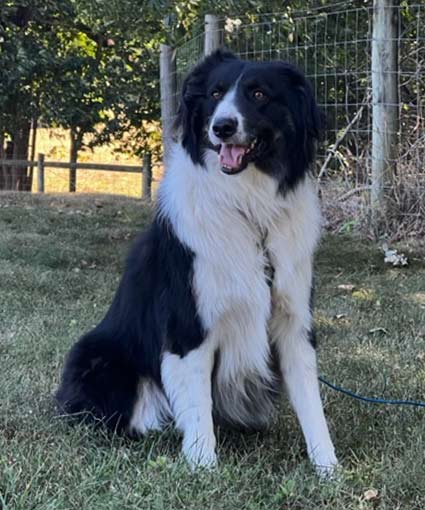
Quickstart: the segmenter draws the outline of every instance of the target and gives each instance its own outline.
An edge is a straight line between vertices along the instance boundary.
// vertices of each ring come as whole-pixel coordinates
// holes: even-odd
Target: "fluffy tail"
[[[118,343],[109,341],[102,335],[94,331],[85,336],[73,346],[67,358],[62,376],[61,383],[56,395],[56,399],[61,412],[87,422],[106,424],[108,428],[118,432],[124,432],[128,427],[136,400],[139,378],[138,372],[124,357]]]

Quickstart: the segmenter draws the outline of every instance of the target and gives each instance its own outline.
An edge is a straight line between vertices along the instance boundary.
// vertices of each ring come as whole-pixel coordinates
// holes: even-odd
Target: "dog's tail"
[[[136,369],[123,355],[118,342],[111,342],[107,336],[95,330],[83,337],[74,345],[68,355],[63,372],[60,386],[56,394],[56,400],[60,413],[74,417],[86,422],[98,424],[105,423],[108,428],[118,432],[125,432],[129,424],[137,397],[139,375]]]

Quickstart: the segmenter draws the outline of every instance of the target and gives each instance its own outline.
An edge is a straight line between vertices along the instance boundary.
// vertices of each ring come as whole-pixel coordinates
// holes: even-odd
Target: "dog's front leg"
[[[212,411],[211,377],[214,359],[207,341],[198,348],[191,351],[183,357],[168,352],[164,354],[161,366],[161,372],[164,388],[171,405],[176,425],[183,434],[183,452],[192,469],[198,466],[207,467],[214,467],[216,463],[215,447],[216,443],[213,426]]]
[[[278,348],[282,375],[288,392],[289,397],[302,429],[307,446],[308,456],[320,475],[330,476],[337,464],[334,448],[329,432],[324,413],[319,389],[316,352],[310,338],[311,324],[311,314],[309,305],[310,285],[311,278],[306,277],[309,271],[305,267],[298,269],[303,276],[295,279],[289,286],[290,292],[285,292],[282,288],[276,289],[274,298],[275,304],[272,321],[272,334]]]

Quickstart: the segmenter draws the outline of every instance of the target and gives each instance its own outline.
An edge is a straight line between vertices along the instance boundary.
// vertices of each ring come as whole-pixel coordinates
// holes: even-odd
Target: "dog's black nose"
[[[213,123],[212,129],[215,135],[220,139],[224,140],[230,137],[236,133],[238,124],[236,119],[228,118],[219,118]]]

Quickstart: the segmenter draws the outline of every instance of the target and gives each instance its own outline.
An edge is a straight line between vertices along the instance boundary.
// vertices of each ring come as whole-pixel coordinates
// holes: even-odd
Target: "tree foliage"
[[[328,14],[334,11],[331,0],[293,0],[289,1],[265,0],[112,0],[108,2],[97,0],[0,0],[0,159],[5,138],[15,142],[14,157],[27,158],[29,123],[35,118],[46,125],[63,127],[70,130],[75,151],[116,139],[121,140],[121,147],[139,155],[154,143],[158,148],[159,134],[158,123],[160,110],[158,79],[158,51],[161,40],[179,48],[202,30],[203,14],[212,13],[243,19],[244,29],[225,32],[225,43],[232,48],[253,55],[262,55],[261,48],[265,49],[265,55],[298,61],[308,74],[317,74],[314,66],[320,63],[322,74],[328,72],[336,77],[330,87],[323,78],[315,78],[315,88],[321,102],[352,105],[340,110],[330,121],[335,123],[334,128],[351,119],[368,85],[367,79],[370,62],[366,38],[355,46],[349,42],[355,40],[359,22],[367,24],[368,11],[347,18],[318,15],[305,21],[292,15],[296,11],[326,6]],[[177,51],[178,71],[182,73],[202,54],[201,47],[189,47],[187,52]],[[402,79],[401,95],[407,110],[412,96],[421,94],[413,82]],[[415,26],[416,21],[408,2],[402,1],[400,28]],[[401,64],[406,67],[423,63],[413,40],[405,51],[409,57]],[[347,9],[371,7],[371,0],[347,1]],[[360,137],[348,139],[353,151],[359,151]],[[328,51],[335,40],[348,42]],[[364,116],[359,122],[368,123],[368,118]],[[358,52],[364,43],[364,54]]]
[[[250,12],[254,14],[269,9],[283,9],[282,2],[188,0],[184,1],[124,0],[105,2],[97,0],[2,0],[0,16],[0,142],[9,137],[15,144],[14,155],[27,159],[29,124],[35,118],[48,125],[60,126],[70,130],[76,151],[85,145],[92,146],[118,137],[131,152],[141,153],[146,147],[147,141],[159,135],[147,121],[157,121],[159,117],[158,62],[158,48],[160,40],[175,44],[189,35],[206,12],[227,13]]]
[[[143,1],[106,3],[90,0],[83,2],[79,0],[3,0],[0,13],[0,121],[0,147],[2,152],[5,138],[14,144],[13,158],[27,159],[29,126],[33,119],[38,119],[46,125],[63,127],[70,130],[72,143],[71,156],[75,158],[79,149],[86,145],[91,146],[109,141],[113,137],[125,139],[124,134],[131,129],[136,140],[143,141],[149,136],[145,121],[158,119],[159,111],[157,69],[157,48],[164,26],[155,6]],[[29,176],[24,168],[16,171],[8,185],[13,188],[26,189]],[[143,143],[137,150],[133,142],[132,149],[141,153]]]

